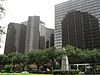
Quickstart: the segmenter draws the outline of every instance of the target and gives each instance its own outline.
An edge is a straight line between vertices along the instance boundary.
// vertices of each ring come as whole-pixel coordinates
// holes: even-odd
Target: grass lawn
[[[0,73],[0,75],[53,75],[51,74],[37,74],[25,73]]]
[[[87,75],[100,75],[100,74],[84,74]]]
[[[51,74],[37,74],[25,73],[0,73],[0,75],[53,75]],[[83,74],[86,75],[100,75],[100,74]]]

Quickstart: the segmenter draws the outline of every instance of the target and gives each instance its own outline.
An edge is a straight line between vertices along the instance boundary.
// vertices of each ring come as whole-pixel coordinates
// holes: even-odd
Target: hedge
[[[59,70],[54,70],[53,73],[53,75],[72,75],[79,74],[80,71],[76,70],[63,71]]]

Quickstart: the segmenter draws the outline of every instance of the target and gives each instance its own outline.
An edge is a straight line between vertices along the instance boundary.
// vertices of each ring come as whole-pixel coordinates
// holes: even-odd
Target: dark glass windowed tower
[[[54,38],[55,42],[53,43],[55,43],[55,47],[57,48],[61,48],[63,46],[62,33],[62,21],[65,17],[65,15],[72,11],[77,11],[84,12],[84,14],[85,16],[87,12],[89,17],[90,14],[92,18],[93,17],[97,19],[98,21],[99,27],[97,28],[96,26],[98,32],[98,28],[100,32],[99,26],[100,28],[100,0],[70,0],[68,1],[55,5],[55,29]],[[92,36],[96,38],[97,36],[95,32],[95,36]],[[84,48],[87,46],[85,45],[83,46],[86,46],[82,48]],[[87,23],[89,23],[88,21]],[[94,42],[93,40],[92,42]]]
[[[99,26],[98,19],[95,17],[91,15],[86,12],[74,11],[68,13],[67,14],[63,20],[62,23],[62,46],[70,45],[83,49],[89,48],[90,49],[96,48],[100,48],[100,37]]]

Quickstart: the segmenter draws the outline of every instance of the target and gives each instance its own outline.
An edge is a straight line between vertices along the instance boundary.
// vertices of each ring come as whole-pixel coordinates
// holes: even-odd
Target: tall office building
[[[99,26],[98,19],[92,15],[88,14],[87,12],[74,11],[67,13],[67,14],[63,20],[62,21],[62,44],[63,46],[70,45],[83,49],[87,49],[87,48],[89,49],[100,48],[100,35]]]
[[[54,29],[46,28],[46,33],[45,40],[46,44],[45,48],[48,48],[54,46]]]
[[[4,54],[8,54],[14,52],[24,53],[25,47],[25,42],[26,30],[26,26],[23,24],[13,23],[12,23],[8,24],[8,26],[7,33],[5,47]]]
[[[43,49],[48,48],[54,46],[54,29],[49,28],[45,27],[45,23],[41,22],[40,21],[39,30],[40,34],[39,45],[39,49]]]
[[[25,49],[26,52],[36,49],[34,50],[37,50],[39,46],[39,29],[40,17],[38,16],[29,16],[27,24],[26,36]]]
[[[50,39],[52,35],[53,33],[54,35],[54,30],[52,29],[48,29],[50,28],[45,27],[45,23],[40,20],[40,16],[29,16],[27,24],[26,38],[25,49],[26,52],[33,50],[44,49],[45,49],[47,45],[46,42],[46,41],[50,42],[48,44],[49,46],[48,47],[54,46],[53,45],[53,44],[54,40],[52,39],[51,41]],[[47,38],[48,36],[48,40]],[[52,45],[50,45],[51,43]]]
[[[62,41],[63,43],[62,38],[62,22],[65,17],[65,14],[66,16],[69,12],[74,11],[86,12],[87,13],[90,15],[92,16],[90,17],[94,16],[98,21],[100,27],[100,0],[71,0],[55,5],[55,47],[57,48],[61,48],[63,46]],[[99,31],[97,27],[96,26],[97,29],[95,30]],[[97,37],[99,36],[95,36],[95,39]],[[90,36],[93,37],[94,37],[94,36]],[[96,21],[95,19],[94,21]],[[91,39],[90,37],[89,39]],[[99,41],[98,39],[97,41]],[[94,42],[93,40],[92,42]]]
[[[46,30],[45,23],[41,21],[40,20],[39,31],[39,35],[40,33],[39,40],[39,49],[45,49],[45,44],[46,46],[45,40]]]

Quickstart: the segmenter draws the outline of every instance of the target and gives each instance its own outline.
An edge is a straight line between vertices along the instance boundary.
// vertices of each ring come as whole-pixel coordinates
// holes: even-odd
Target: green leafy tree
[[[7,56],[5,55],[0,55],[0,70],[1,70],[5,67],[3,66],[7,64]]]
[[[29,59],[27,52],[26,54],[21,55],[22,59],[21,63],[20,67],[21,65],[23,72],[25,68],[28,64],[31,64],[28,62],[32,61]]]
[[[75,63],[73,64],[77,63],[81,62],[79,61],[80,59],[80,52],[81,54],[82,50],[78,48],[73,47],[75,46],[70,46],[68,44],[65,48],[66,54],[68,56],[70,63]],[[74,59],[74,60],[73,61],[73,59]]]
[[[23,64],[23,55],[20,53],[12,53],[8,54],[8,64],[12,64],[12,71],[15,70],[16,70],[16,66],[17,64],[21,65],[22,62]]]
[[[86,51],[83,50],[80,54],[80,63],[89,63],[88,60],[89,55],[88,55]]]
[[[47,51],[44,53],[46,53],[50,63],[51,63],[52,67],[52,70],[55,70],[56,64],[57,63],[58,63],[60,59],[61,62],[61,58],[63,54],[62,50],[57,50],[56,48],[52,47],[45,50]]]
[[[86,58],[84,60],[89,63],[93,63],[98,62],[100,61],[99,57],[100,59],[100,52],[96,49],[91,50],[87,49],[88,50],[84,50],[82,53],[84,54],[84,58]]]
[[[28,53],[29,59],[29,63],[32,64],[36,64],[37,66],[37,71],[39,71],[40,67],[41,66],[42,66],[48,62],[48,59],[43,51],[39,50],[37,51],[33,51]]]

